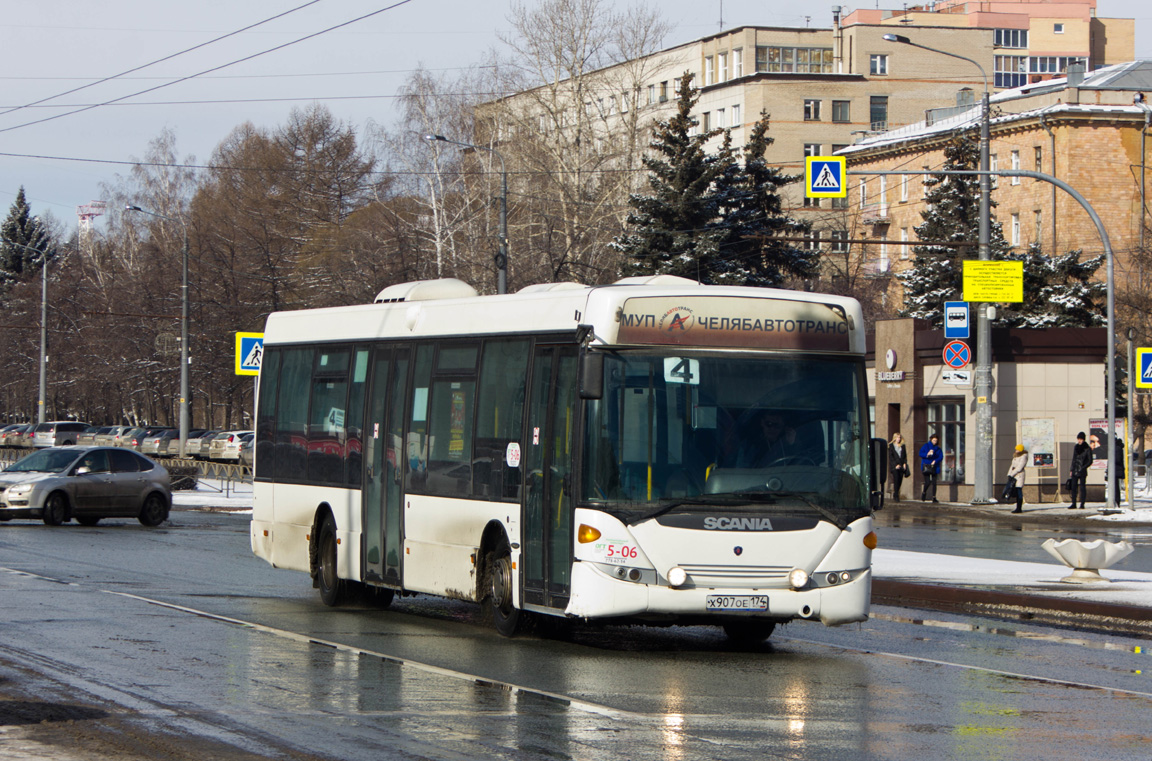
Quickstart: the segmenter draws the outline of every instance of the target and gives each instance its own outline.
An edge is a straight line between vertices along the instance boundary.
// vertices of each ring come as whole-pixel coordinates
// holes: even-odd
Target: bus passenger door
[[[526,483],[522,525],[522,577],[525,603],[554,608],[566,608],[569,596],[573,546],[571,470],[573,454],[576,399],[577,359],[575,347],[568,346],[537,347],[533,360],[531,397],[527,414]]]
[[[364,472],[363,484],[364,578],[370,581],[381,581],[399,586],[401,582],[401,490],[404,413],[408,374],[408,351],[379,348],[374,351],[372,365],[372,386],[366,409]]]

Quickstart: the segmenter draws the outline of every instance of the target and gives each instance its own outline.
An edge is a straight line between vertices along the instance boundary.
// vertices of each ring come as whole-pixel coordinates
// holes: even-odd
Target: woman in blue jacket
[[[936,484],[943,458],[943,454],[939,444],[939,437],[935,433],[929,437],[929,441],[922,446],[919,452],[923,480],[921,500],[937,503],[936,492]]]

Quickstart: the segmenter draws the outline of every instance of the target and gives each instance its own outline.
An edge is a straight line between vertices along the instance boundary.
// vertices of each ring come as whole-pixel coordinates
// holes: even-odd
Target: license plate
[[[706,607],[710,610],[731,610],[768,611],[768,597],[764,595],[709,595],[706,599]]]

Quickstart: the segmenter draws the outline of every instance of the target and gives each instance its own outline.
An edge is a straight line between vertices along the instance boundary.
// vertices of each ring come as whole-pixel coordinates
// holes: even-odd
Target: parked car
[[[254,454],[254,435],[248,435],[241,438],[238,458],[241,465],[251,469],[253,468]]]
[[[157,526],[168,518],[171,504],[170,478],[167,470],[147,457],[121,448],[76,446],[65,448],[45,448],[32,453],[0,472],[0,521],[15,518],[41,518],[47,525],[59,525],[75,518],[82,525],[90,526],[107,517],[135,517],[145,526]]]
[[[209,451],[209,460],[228,460],[239,461],[239,446],[242,436],[255,434],[251,431],[231,431],[221,433],[211,440]]]
[[[89,428],[89,423],[70,421],[52,421],[37,424],[33,427],[31,445],[37,448],[74,445],[79,434]]]
[[[186,446],[186,455],[191,458],[203,460],[208,459],[210,444],[212,440],[222,432],[218,430],[207,430],[200,435],[194,438],[190,437]]]
[[[1,428],[0,429],[0,446],[9,446],[8,440],[10,436],[15,435],[23,426],[23,424],[8,424]]]
[[[174,438],[178,440],[179,436],[179,430],[172,428],[166,428],[154,432],[144,437],[140,444],[138,449],[141,453],[155,457],[161,454],[161,448],[166,454],[168,447],[168,442]]]
[[[133,428],[121,437],[120,442],[118,446],[139,451],[144,439],[154,434],[167,429],[165,426],[151,426],[143,427]]]
[[[3,446],[11,448],[18,448],[30,446],[30,433],[33,426],[29,424],[24,424],[7,431],[2,434],[2,440]]]
[[[121,446],[121,440],[126,434],[135,428],[131,426],[112,426],[105,432],[99,432],[93,444],[99,446]]]
[[[110,431],[112,427],[107,427],[89,426],[89,428],[77,435],[76,445],[90,446],[95,445],[95,437],[102,432]]]

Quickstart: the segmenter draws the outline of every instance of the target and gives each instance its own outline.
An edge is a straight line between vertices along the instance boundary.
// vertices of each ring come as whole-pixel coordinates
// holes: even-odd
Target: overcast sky
[[[500,46],[498,34],[507,29],[508,0],[323,0],[291,13],[310,0],[200,0],[194,3],[156,0],[41,0],[20,4],[20,13],[6,13],[0,62],[0,215],[23,184],[35,214],[50,213],[74,227],[77,206],[100,198],[99,186],[131,171],[126,162],[143,157],[149,143],[166,127],[175,130],[180,156],[193,155],[203,164],[233,127],[247,120],[270,128],[283,123],[292,107],[322,101],[337,117],[360,129],[371,120],[390,126],[394,118],[394,96],[414,67],[452,70],[479,63],[487,49]],[[652,0],[675,28],[666,44],[677,44],[720,30],[742,24],[829,27],[832,3],[798,3],[794,0]],[[1146,0],[1098,0],[1099,17],[1137,17],[1136,57],[1152,57],[1152,4]],[[283,17],[198,50],[39,105],[28,104],[122,73],[286,12]],[[370,13],[371,17],[295,44],[289,43]],[[223,68],[146,93],[136,93],[219,67]],[[901,7],[903,3],[874,0],[858,7]]]

